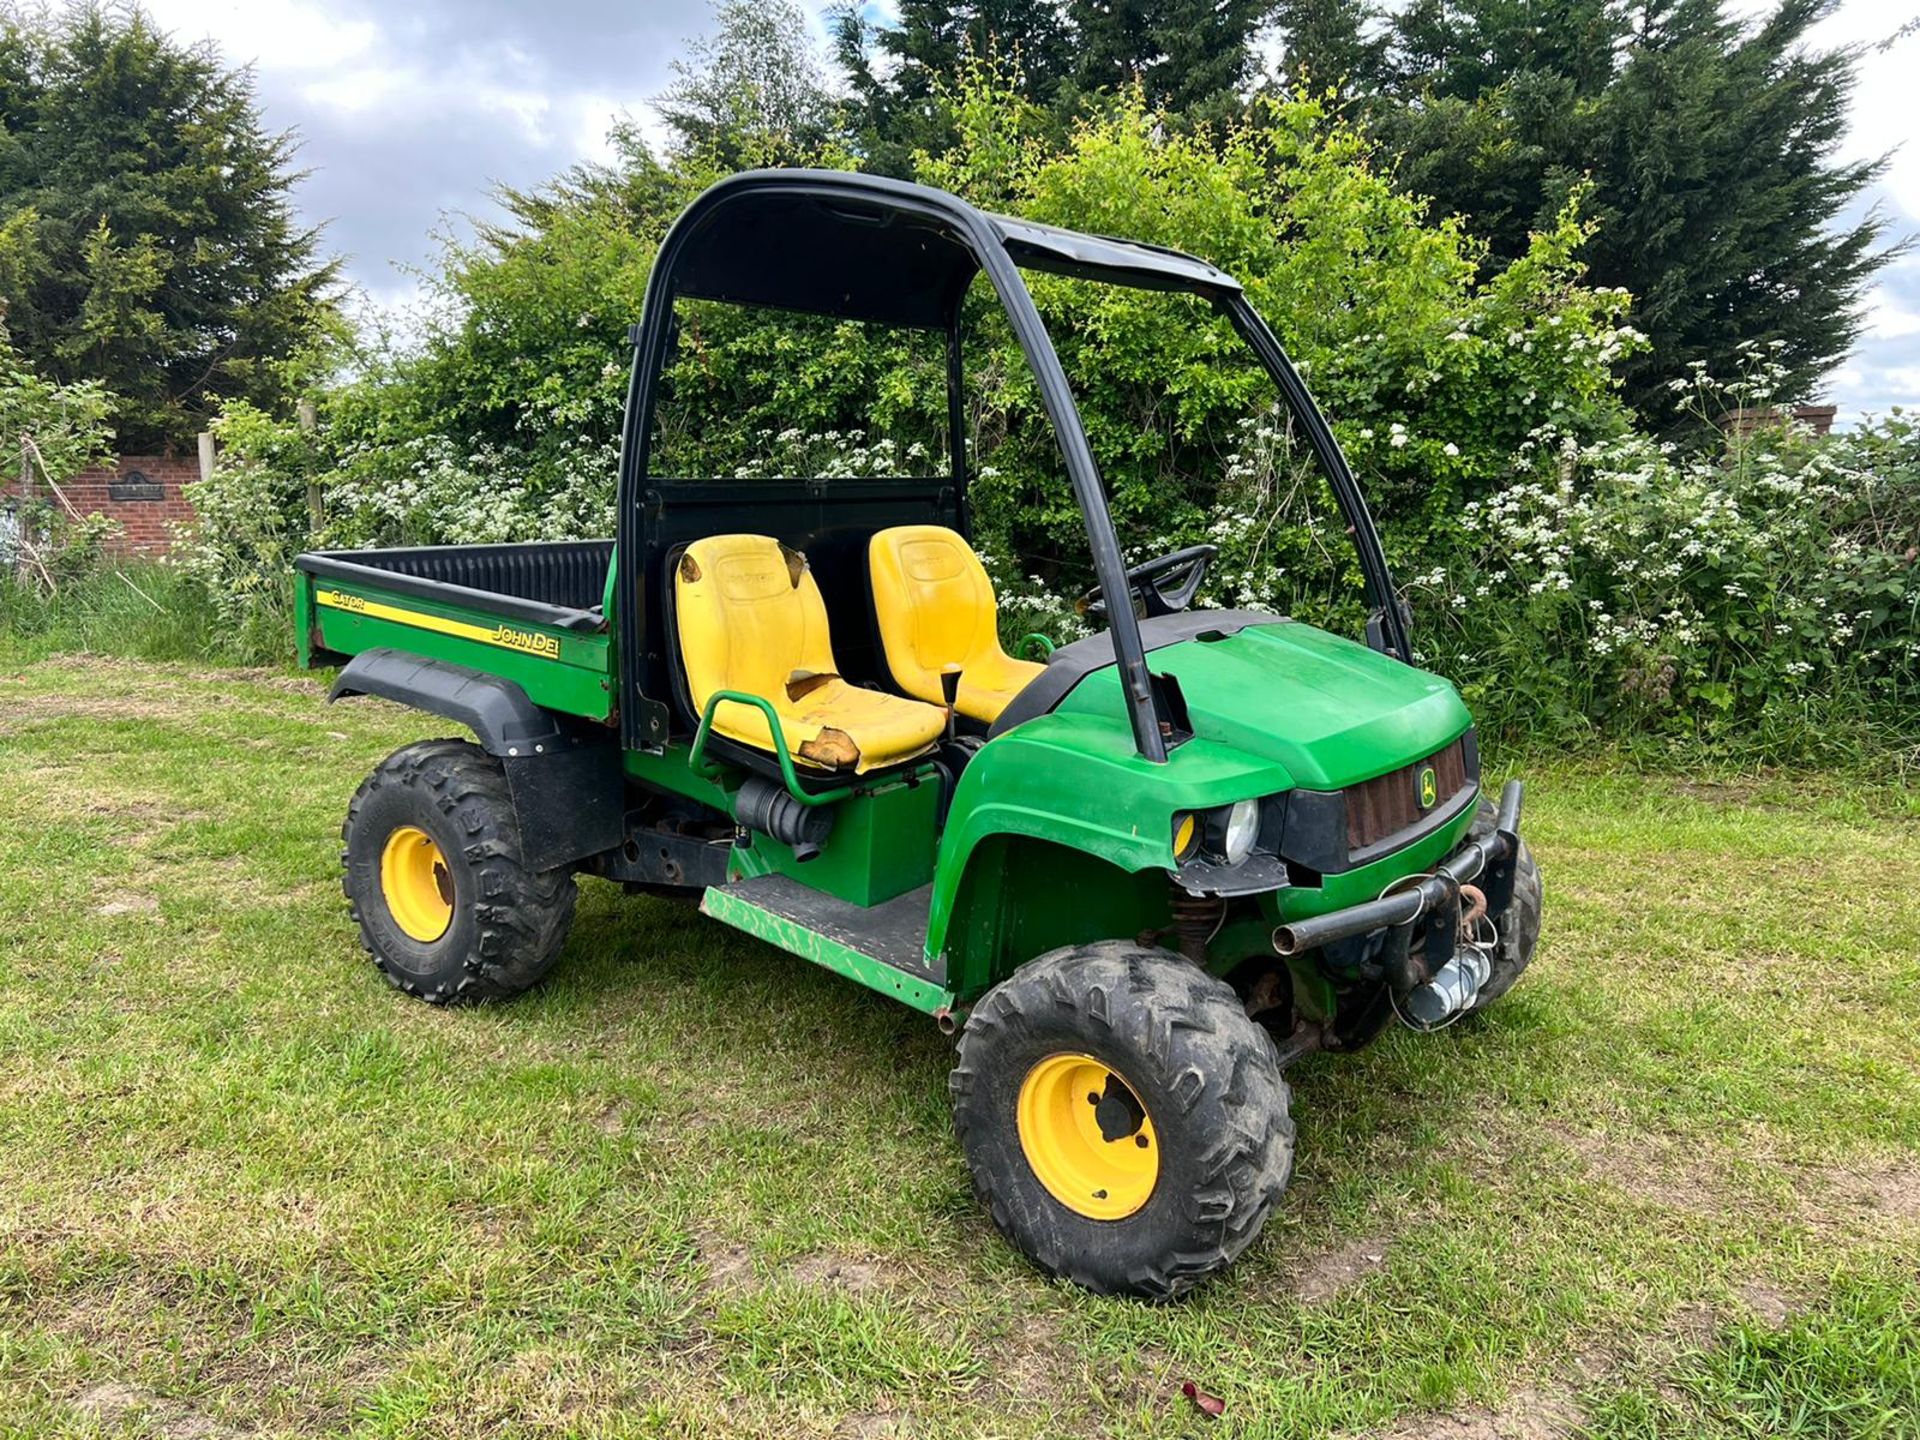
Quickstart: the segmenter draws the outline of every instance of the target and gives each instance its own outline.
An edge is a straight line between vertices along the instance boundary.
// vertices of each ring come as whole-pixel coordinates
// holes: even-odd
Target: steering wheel
[[[1199,544],[1143,562],[1128,569],[1126,573],[1129,589],[1140,599],[1146,617],[1167,615],[1185,610],[1194,598],[1219,547],[1212,544]],[[1105,619],[1108,610],[1097,586],[1081,596],[1077,607],[1084,615],[1096,620]],[[1170,591],[1159,582],[1170,576],[1181,576]]]

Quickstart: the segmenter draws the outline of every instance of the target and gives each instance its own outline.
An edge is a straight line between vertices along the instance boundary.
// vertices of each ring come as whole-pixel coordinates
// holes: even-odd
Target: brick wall
[[[197,457],[123,456],[114,467],[82,472],[60,486],[72,506],[85,516],[97,512],[119,523],[123,532],[113,547],[118,553],[151,555],[166,552],[173,540],[173,526],[191,519],[193,512],[181,488],[200,479]],[[42,500],[51,500],[43,485],[35,488]],[[9,496],[18,489],[14,483],[3,487]]]

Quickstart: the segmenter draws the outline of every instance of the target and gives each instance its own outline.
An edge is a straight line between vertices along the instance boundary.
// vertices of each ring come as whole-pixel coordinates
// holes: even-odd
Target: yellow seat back
[[[763,697],[773,705],[794,758],[825,768],[862,771],[904,760],[926,749],[943,731],[942,710],[851,686],[838,677],[824,602],[804,556],[767,536],[738,534],[709,537],[687,546],[675,571],[675,608],[683,669],[695,711],[702,714],[715,691],[731,690]],[[772,729],[757,707],[724,703],[714,717],[714,731],[747,746],[773,751]]]
[[[989,725],[1020,690],[1041,672],[1042,666],[1008,657],[999,644],[996,600],[989,577],[968,542],[954,530],[930,524],[889,528],[875,535],[869,547],[869,567],[874,605],[888,665],[897,684],[909,694],[933,703],[942,703],[940,676],[943,668],[956,663],[963,668],[956,709]]]

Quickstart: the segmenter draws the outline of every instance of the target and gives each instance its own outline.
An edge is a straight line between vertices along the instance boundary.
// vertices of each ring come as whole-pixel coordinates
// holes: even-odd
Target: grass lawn
[[[310,680],[69,658],[0,669],[0,1436],[89,1435],[1260,1436],[1920,1436],[1920,799],[1824,778],[1719,785],[1534,767],[1526,821],[1547,881],[1547,930],[1532,974],[1488,1016],[1431,1038],[1396,1032],[1359,1058],[1312,1057],[1291,1072],[1301,1141],[1295,1186],[1260,1241],[1226,1277],[1173,1308],[1097,1300],[1043,1281],[1001,1242],[970,1198],[944,1100],[950,1044],[913,1013],[666,903],[585,880],[574,934],[551,981],[511,1005],[441,1012],[391,991],[360,951],[337,887],[338,824],[358,779],[387,750],[446,728],[371,701],[327,708]],[[1216,1421],[1180,1397],[1186,1378],[1227,1401]]]

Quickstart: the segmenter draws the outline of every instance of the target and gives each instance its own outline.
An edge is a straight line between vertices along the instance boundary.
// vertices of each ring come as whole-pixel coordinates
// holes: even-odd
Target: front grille
[[[1349,851],[1362,851],[1419,822],[1424,816],[1442,808],[1470,784],[1464,738],[1419,761],[1346,790]],[[1435,799],[1431,805],[1421,806],[1421,771],[1430,766],[1435,773]]]

